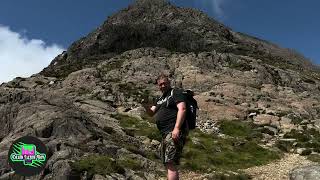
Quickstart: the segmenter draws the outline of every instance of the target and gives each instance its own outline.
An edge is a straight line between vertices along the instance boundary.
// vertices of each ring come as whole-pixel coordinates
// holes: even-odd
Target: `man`
[[[162,95],[157,101],[155,105],[150,108],[146,106],[147,113],[150,115],[155,115],[156,122],[157,126],[160,131],[162,136],[161,149],[160,154],[163,162],[167,170],[167,174],[168,180],[179,180],[179,174],[177,168],[188,131],[187,124],[184,120],[186,115],[186,105],[184,96],[180,90],[171,88],[170,83],[168,77],[164,75],[160,75],[157,79],[157,84],[159,88],[162,93]]]

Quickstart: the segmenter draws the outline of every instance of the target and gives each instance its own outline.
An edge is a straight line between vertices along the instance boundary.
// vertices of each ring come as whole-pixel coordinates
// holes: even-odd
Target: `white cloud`
[[[219,18],[223,18],[225,15],[225,13],[222,7],[224,3],[226,3],[227,0],[195,0],[196,3],[200,3],[198,4],[203,8],[209,8],[207,9],[212,10],[215,15]]]
[[[31,39],[31,40],[16,32],[11,31],[8,27],[0,25],[0,83],[9,81],[16,77],[28,77],[33,74],[40,72],[44,67],[48,66],[51,61],[59,54],[64,50],[62,47],[55,44],[48,46],[44,41],[36,39]]]
[[[222,7],[222,4],[226,1],[224,0],[211,0],[213,6],[211,7],[213,8],[215,13],[219,16],[223,16],[224,14]]]

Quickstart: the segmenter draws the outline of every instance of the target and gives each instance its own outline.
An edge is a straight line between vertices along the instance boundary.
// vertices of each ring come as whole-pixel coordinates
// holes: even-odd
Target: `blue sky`
[[[14,77],[19,76],[26,77],[38,72],[43,68],[47,66],[53,58],[71,45],[71,43],[86,35],[103,23],[106,18],[117,11],[128,6],[133,0],[60,0],[49,1],[37,0],[30,0],[26,1],[16,0],[1,0],[0,9],[0,83],[6,81],[10,80]],[[320,31],[320,23],[317,19],[320,15],[320,1],[314,0],[303,1],[299,0],[283,0],[279,1],[273,0],[264,1],[252,0],[171,0],[171,2],[179,6],[196,8],[201,10],[229,27],[235,31],[245,33],[277,44],[283,47],[295,49],[306,57],[311,59],[315,64],[320,64],[320,51],[318,50],[320,38],[318,34]]]

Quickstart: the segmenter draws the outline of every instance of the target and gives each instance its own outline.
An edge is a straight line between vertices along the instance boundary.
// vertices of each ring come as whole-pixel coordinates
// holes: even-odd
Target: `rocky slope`
[[[217,133],[216,122],[233,120],[249,122],[260,128],[262,135],[261,145],[265,147],[277,147],[286,151],[307,154],[320,152],[320,147],[317,142],[320,137],[320,105],[319,101],[320,83],[319,70],[301,55],[268,42],[235,32],[196,10],[176,7],[163,0],[139,0],[134,4],[108,18],[106,22],[86,37],[72,44],[68,50],[55,58],[43,71],[28,78],[17,78],[10,82],[1,84],[0,89],[0,173],[0,179],[20,178],[13,173],[7,163],[7,155],[10,144],[16,139],[25,135],[37,136],[47,145],[50,159],[44,172],[34,179],[60,179],[61,176],[88,179],[129,179],[156,179],[163,176],[163,169],[156,154],[160,140],[150,132],[142,133],[137,131],[139,124],[130,127],[122,120],[131,118],[139,120],[153,132],[155,127],[145,116],[141,103],[150,101],[160,93],[154,83],[158,74],[162,72],[170,75],[174,86],[194,90],[200,107],[198,122],[198,127],[204,132],[211,134]],[[111,161],[115,161],[123,168],[120,172],[100,173],[96,171],[92,174],[87,167],[74,167],[75,162],[80,164],[84,157],[91,162],[94,154],[104,156]]]

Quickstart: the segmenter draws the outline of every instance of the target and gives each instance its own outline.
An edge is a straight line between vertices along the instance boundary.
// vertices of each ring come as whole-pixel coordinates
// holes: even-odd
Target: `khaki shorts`
[[[185,143],[187,134],[182,132],[180,132],[179,138],[177,142],[174,142],[173,138],[172,140],[172,134],[171,132],[167,134],[162,138],[162,140],[160,150],[160,156],[164,165],[165,165],[169,162],[173,162],[175,165],[179,165],[183,147]]]

